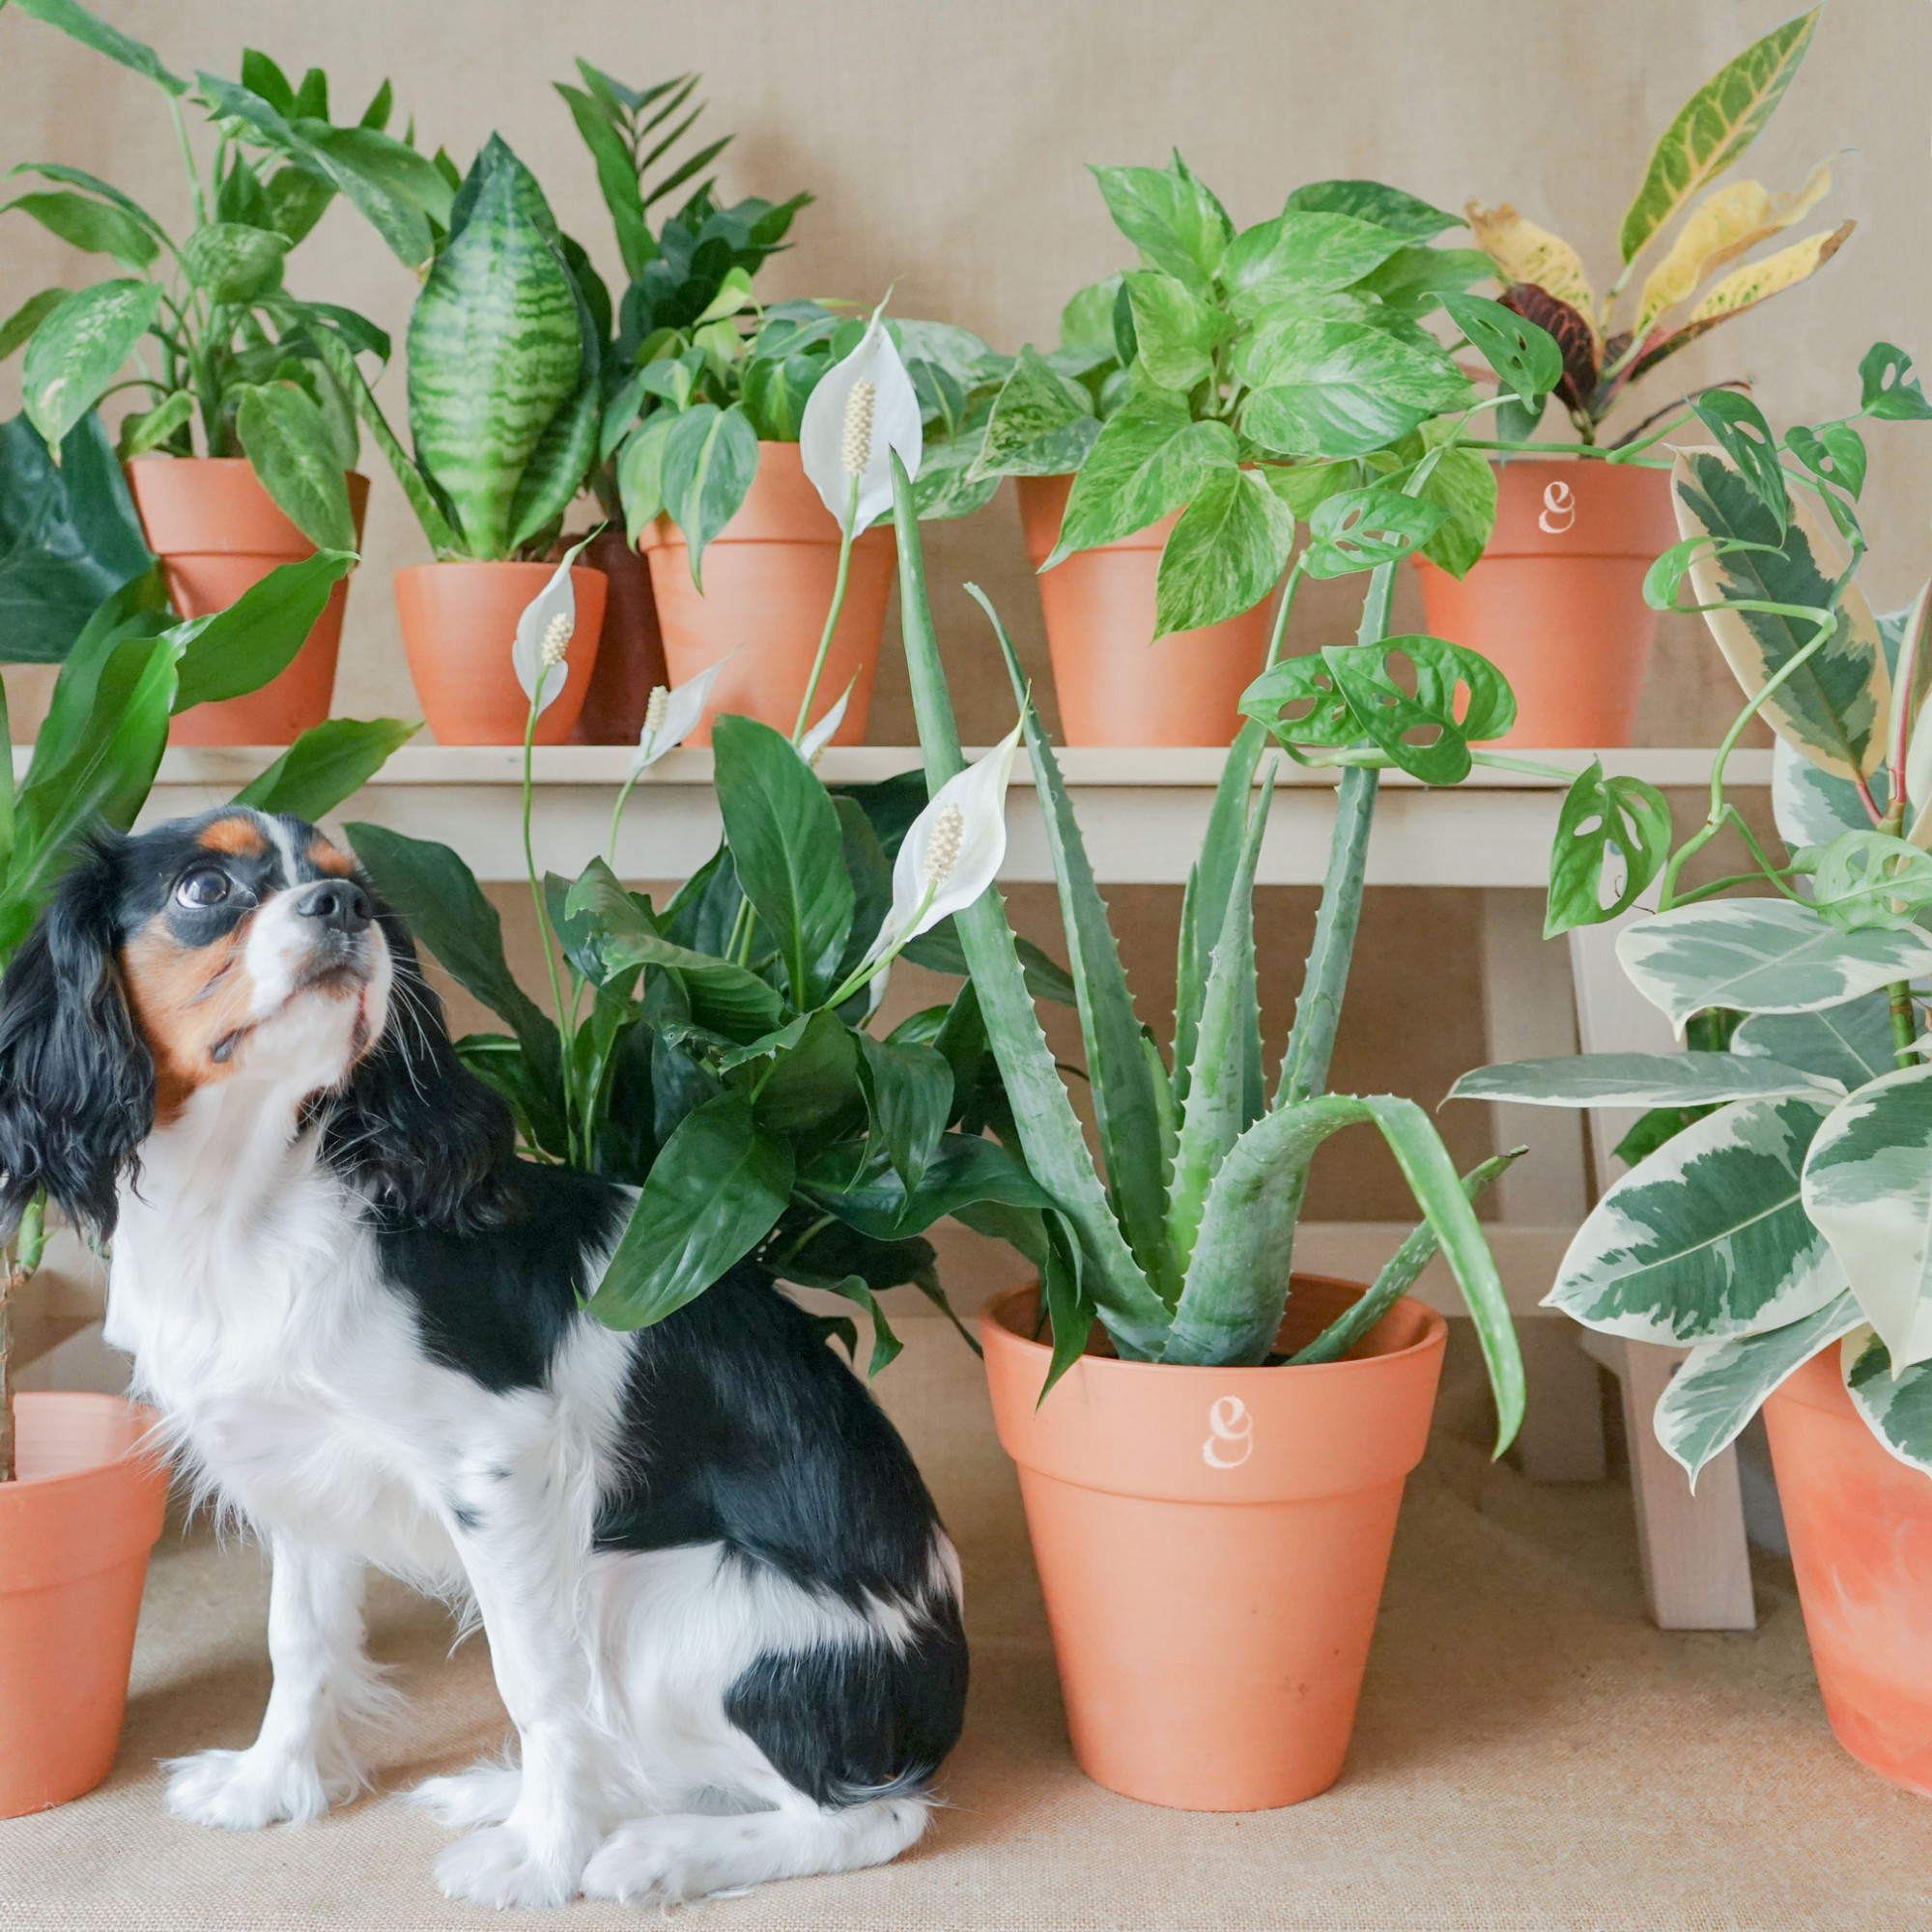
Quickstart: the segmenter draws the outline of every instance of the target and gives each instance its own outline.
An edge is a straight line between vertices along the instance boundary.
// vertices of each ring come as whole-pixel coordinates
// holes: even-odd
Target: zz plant
[[[1618,933],[1617,953],[1633,983],[1692,1039],[1693,1050],[1667,1056],[1609,1054],[1487,1067],[1463,1078],[1457,1096],[1552,1105],[1651,1107],[1629,1171],[1605,1193],[1568,1251],[1549,1301],[1600,1332],[1691,1348],[1656,1411],[1658,1439],[1692,1475],[1732,1442],[1773,1389],[1817,1351],[1835,1343],[1851,1401],[1890,1455],[1932,1473],[1932,1073],[1920,1010],[1932,963],[1932,734],[1925,723],[1932,666],[1932,595],[1895,618],[1875,619],[1855,580],[1866,550],[1859,514],[1865,448],[1850,418],[1774,435],[1756,414],[1730,441],[1679,455],[1673,482],[1684,538],[1652,570],[1652,602],[1668,604],[1685,577],[1749,700],[1717,753],[1705,820],[1673,847],[1661,799],[1637,804],[1650,824],[1627,841],[1628,882],[1602,882],[1600,858],[1569,863],[1564,847],[1598,843],[1574,821],[1561,830],[1551,887],[1553,923],[1605,918],[1653,885],[1657,908]],[[1762,716],[1777,735],[1773,799],[1785,859],[1767,853],[1724,793],[1725,761],[1749,718]],[[1932,411],[1901,352],[1881,343],[1862,361],[1861,417],[1932,420]],[[1740,840],[1747,869],[1691,888],[1681,883],[1684,865],[1727,831]]]

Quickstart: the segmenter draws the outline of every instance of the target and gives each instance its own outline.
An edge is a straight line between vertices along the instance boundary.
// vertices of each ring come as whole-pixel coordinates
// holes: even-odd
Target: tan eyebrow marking
[[[239,817],[224,817],[206,827],[197,837],[197,843],[205,849],[232,856],[258,858],[267,854],[267,842],[259,829],[249,820]]]

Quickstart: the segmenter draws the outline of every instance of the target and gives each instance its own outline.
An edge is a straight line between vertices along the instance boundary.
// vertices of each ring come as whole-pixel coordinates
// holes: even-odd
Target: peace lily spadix
[[[526,607],[519,619],[512,648],[512,666],[532,708],[532,721],[561,696],[568,678],[563,669],[567,648],[575,631],[577,614],[571,569],[591,538],[587,535],[565,552],[547,583]]]
[[[707,706],[711,690],[729,658],[725,657],[705,668],[702,671],[676,688],[657,687],[651,692],[639,742],[627,775],[634,781],[696,730]]]

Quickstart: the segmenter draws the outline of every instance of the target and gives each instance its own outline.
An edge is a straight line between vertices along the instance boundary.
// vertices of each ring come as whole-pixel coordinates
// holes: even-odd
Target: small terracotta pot
[[[582,554],[590,565],[604,573],[607,583],[606,609],[595,662],[575,736],[583,743],[635,745],[640,734],[651,690],[668,682],[648,562],[617,527],[601,530]]]
[[[1828,1719],[1839,1742],[1854,1757],[1880,1776],[1919,1795],[1932,1796],[1932,1478],[1892,1458],[1874,1438],[1844,1388],[1835,1343],[1796,1372],[1769,1398],[1764,1414],[1804,1623]]]
[[[148,1555],[161,1531],[168,1480],[167,1464],[142,1443],[156,1417],[121,1397],[79,1393],[23,1393],[15,1398],[17,1482],[0,1485],[0,1818],[19,1816],[70,1801],[98,1786],[112,1767],[118,1742]]]
[[[1239,696],[1263,669],[1271,614],[1271,599],[1226,622],[1151,640],[1155,626],[1155,588],[1161,552],[1180,511],[1109,544],[1073,554],[1037,578],[1064,740],[1068,745],[1226,746],[1239,730]],[[1019,500],[1027,554],[1037,571],[1058,541],[1072,476],[1018,478]]]
[[[702,594],[693,584],[684,534],[663,516],[643,535],[670,682],[679,685],[729,655],[699,727],[684,742],[709,744],[711,721],[722,712],[749,716],[789,734],[793,727],[831,603],[839,543],[838,526],[805,473],[798,444],[760,441],[758,468],[743,504],[702,553]],[[836,744],[863,743],[897,553],[892,527],[873,525],[853,545],[846,594],[812,706],[814,721],[857,679]]]
[[[183,617],[199,617],[226,608],[278,566],[313,555],[314,547],[276,506],[245,459],[142,456],[127,464],[128,478],[149,546],[159,557],[169,597]],[[333,584],[327,604],[298,653],[285,669],[257,692],[195,706],[171,722],[169,743],[189,745],[285,745],[328,718],[349,585],[346,577]],[[359,547],[370,485],[363,474],[349,471],[346,481]]]
[[[1593,748],[1628,746],[1656,634],[1658,615],[1644,603],[1640,586],[1651,562],[1679,538],[1670,500],[1670,472],[1599,461],[1517,459],[1499,468],[1497,522],[1482,557],[1461,581],[1417,555],[1428,632],[1476,650],[1502,669],[1517,696],[1517,723],[1498,743],[1528,748]]]
[[[1404,1298],[1345,1361],[1302,1368],[1200,1368],[1126,1362],[1090,1352],[1039,1402],[1051,1351],[1032,1337],[1036,1293],[1027,1288],[992,1303],[980,1321],[997,1432],[1015,1463],[1055,1648],[1074,1755],[1085,1773],[1107,1788],[1146,1802],[1194,1810],[1251,1810],[1293,1804],[1325,1790],[1341,1773],[1406,1475],[1423,1455],[1447,1336],[1441,1316]],[[1280,1348],[1300,1348],[1364,1291],[1354,1285],[1296,1275]]]
[[[529,704],[513,668],[511,652],[520,616],[555,572],[552,563],[463,560],[406,567],[395,572],[395,594],[410,672],[435,740],[443,745],[523,744]],[[537,745],[567,743],[580,716],[592,676],[606,603],[606,580],[602,572],[580,564],[570,570],[578,619],[566,651],[563,692],[541,713],[534,735]]]

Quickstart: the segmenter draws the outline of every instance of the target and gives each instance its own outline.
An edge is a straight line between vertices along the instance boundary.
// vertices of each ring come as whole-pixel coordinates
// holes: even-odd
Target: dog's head
[[[37,1186],[99,1236],[112,1231],[117,1186],[152,1131],[177,1122],[208,1089],[242,1081],[288,1118],[264,1120],[263,1131],[289,1131],[320,1108],[326,1155],[378,1198],[415,1217],[449,1226],[488,1212],[479,1195],[510,1151],[513,1128],[500,1100],[460,1065],[402,920],[380,900],[347,854],[303,821],[230,807],[133,837],[98,839],[67,874],[0,983],[0,1226],[8,1225]]]

